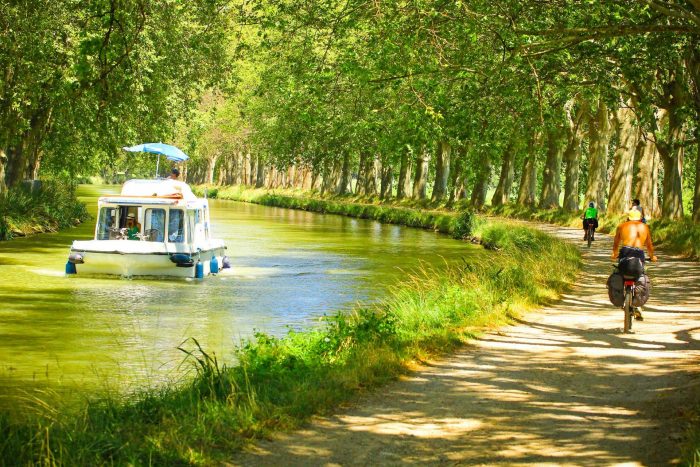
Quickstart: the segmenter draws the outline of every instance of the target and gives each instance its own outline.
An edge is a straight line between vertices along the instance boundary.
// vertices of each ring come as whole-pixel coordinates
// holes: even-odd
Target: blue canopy
[[[123,150],[131,152],[142,152],[153,153],[166,156],[167,159],[176,162],[182,162],[188,160],[189,158],[185,153],[178,148],[174,146],[162,143],[145,143],[139,145],[128,147],[122,147]]]

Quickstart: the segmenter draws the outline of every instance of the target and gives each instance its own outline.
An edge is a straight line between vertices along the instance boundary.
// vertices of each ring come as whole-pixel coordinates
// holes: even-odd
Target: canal
[[[411,271],[423,266],[444,267],[444,263],[479,253],[480,249],[437,233],[364,220],[211,199],[213,235],[225,240],[233,268],[219,275],[199,281],[185,279],[93,277],[63,275],[71,240],[93,238],[94,221],[54,234],[43,234],[0,243],[0,397],[0,406],[28,389],[47,390],[57,394],[90,395],[100,391],[130,392],[183,379],[191,370],[178,346],[192,336],[224,363],[232,361],[232,348],[259,330],[279,337],[291,330],[317,325],[321,316],[383,299],[389,288]],[[117,186],[81,186],[79,194],[94,215],[98,196],[119,191]]]

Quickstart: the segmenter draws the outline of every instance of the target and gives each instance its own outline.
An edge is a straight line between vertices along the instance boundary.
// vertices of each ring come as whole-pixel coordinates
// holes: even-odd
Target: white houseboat
[[[142,180],[136,179],[125,182],[120,194],[100,197],[98,201],[98,216],[93,240],[73,242],[66,267],[66,274],[105,274],[127,276],[171,276],[201,278],[210,273],[218,273],[219,269],[229,267],[223,240],[212,238],[208,200],[195,197],[187,183],[175,180]]]

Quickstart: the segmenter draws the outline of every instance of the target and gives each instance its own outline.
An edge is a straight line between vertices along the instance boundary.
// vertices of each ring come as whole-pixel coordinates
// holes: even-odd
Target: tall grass
[[[690,413],[689,420],[689,425],[686,433],[686,437],[682,447],[680,465],[692,467],[700,467],[700,406],[696,406]]]
[[[700,258],[700,225],[688,218],[678,221],[674,221],[662,220],[654,221],[650,224],[653,240],[667,251],[696,259]]]
[[[6,240],[18,235],[24,235],[41,232],[55,231],[89,219],[89,215],[84,204],[78,201],[75,195],[74,187],[64,183],[52,181],[43,181],[40,187],[33,189],[29,186],[24,184],[11,188],[0,196],[0,240]]]
[[[392,289],[383,304],[341,312],[324,318],[322,324],[304,331],[291,331],[283,339],[260,333],[236,349],[237,365],[223,365],[192,340],[180,346],[198,373],[187,383],[133,395],[123,400],[112,398],[91,401],[79,410],[41,409],[37,414],[0,415],[0,459],[20,464],[83,465],[208,464],[224,462],[233,450],[274,430],[294,428],[314,414],[326,413],[359,393],[379,386],[406,372],[415,361],[451,350],[485,329],[508,321],[526,308],[556,297],[575,275],[581,261],[576,249],[535,230],[510,225],[481,223],[476,232],[497,251],[485,252],[483,260],[465,261],[444,271],[425,269]]]

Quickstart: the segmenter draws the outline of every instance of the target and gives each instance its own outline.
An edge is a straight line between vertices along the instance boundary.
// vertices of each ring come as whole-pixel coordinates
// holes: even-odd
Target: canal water
[[[103,391],[131,392],[182,379],[191,369],[178,347],[192,337],[222,362],[232,361],[232,348],[258,330],[281,337],[291,330],[317,325],[320,317],[364,303],[376,302],[386,296],[387,288],[421,265],[441,267],[447,262],[478,253],[478,248],[437,233],[333,215],[326,215],[211,199],[211,211],[214,237],[224,238],[233,267],[220,275],[199,281],[179,279],[134,279],[80,276],[65,277],[64,269],[71,240],[93,238],[94,220],[65,231],[0,242],[0,405],[28,389],[85,395]],[[118,192],[118,186],[82,186],[79,193],[94,215],[98,195]]]

